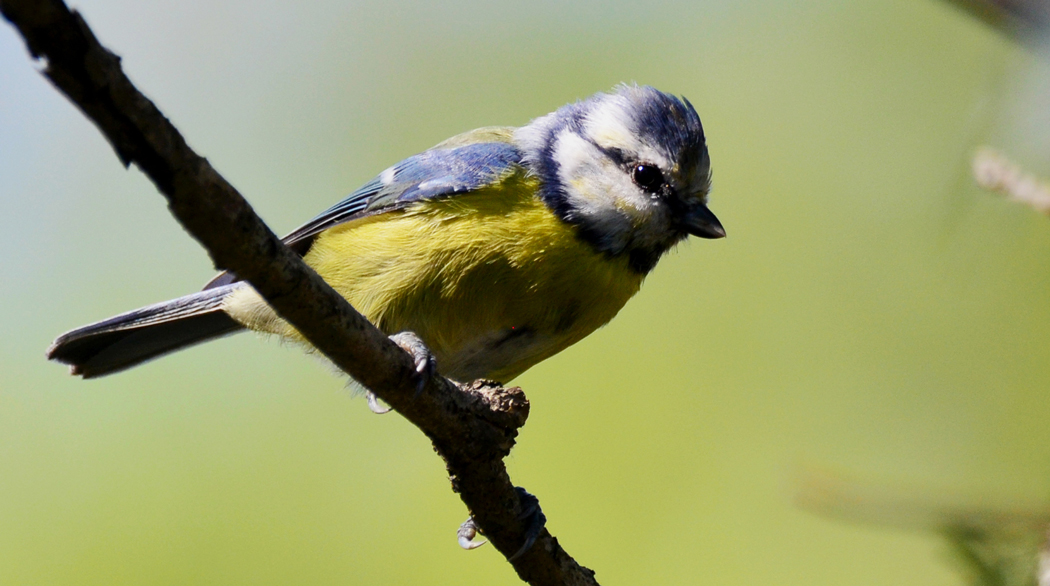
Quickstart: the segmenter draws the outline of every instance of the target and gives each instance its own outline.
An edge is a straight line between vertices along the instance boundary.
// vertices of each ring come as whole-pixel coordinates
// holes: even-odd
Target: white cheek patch
[[[566,129],[560,132],[554,139],[553,158],[558,166],[558,174],[566,186],[583,187],[605,171],[602,168],[602,162],[607,159],[595,146],[578,135]],[[609,199],[608,195],[600,190],[586,190],[573,189],[570,198],[579,197],[582,203],[599,201]]]
[[[567,201],[578,216],[590,229],[591,234],[601,234],[605,249],[615,252],[622,251],[629,243],[638,239],[640,233],[663,223],[653,219],[663,215],[662,208],[652,196],[638,188],[628,174],[591,142],[566,129],[555,138],[553,157],[558,166],[559,176],[566,189]]]

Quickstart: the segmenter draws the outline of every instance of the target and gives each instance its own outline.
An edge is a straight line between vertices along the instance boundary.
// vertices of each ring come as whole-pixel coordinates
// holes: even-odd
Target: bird
[[[700,117],[689,101],[644,85],[625,84],[568,104],[521,127],[484,127],[458,135],[392,166],[330,208],[284,237],[283,241],[378,328],[391,337],[408,335],[425,346],[433,365],[447,378],[458,381],[486,379],[505,383],[608,323],[640,288],[661,257],[689,235],[709,239],[724,238],[726,230],[707,206],[711,183],[710,158]],[[89,379],[115,373],[184,348],[249,329],[309,345],[250,285],[228,271],[215,277],[199,292],[129,312],[64,333],[48,348],[47,358],[69,365],[71,373]]]

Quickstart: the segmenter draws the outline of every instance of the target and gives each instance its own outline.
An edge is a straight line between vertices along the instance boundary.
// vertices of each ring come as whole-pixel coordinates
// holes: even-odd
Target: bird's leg
[[[437,372],[436,359],[424,342],[414,332],[406,331],[395,334],[389,338],[412,356],[417,374],[417,385],[416,390],[417,394],[421,392],[429,381]]]

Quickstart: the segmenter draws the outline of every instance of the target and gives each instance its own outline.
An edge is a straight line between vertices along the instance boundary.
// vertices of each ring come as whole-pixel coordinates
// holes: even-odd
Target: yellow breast
[[[413,330],[425,341],[435,355],[439,372],[456,380],[486,378],[507,382],[538,362],[571,345],[609,321],[638,290],[643,277],[628,268],[627,259],[602,256],[577,237],[573,228],[553,215],[536,195],[536,180],[519,172],[494,186],[471,193],[413,205],[405,210],[383,213],[337,226],[319,235],[304,259],[357,309],[387,334]],[[298,339],[296,333],[258,302],[241,295],[226,306],[231,315],[249,327]]]

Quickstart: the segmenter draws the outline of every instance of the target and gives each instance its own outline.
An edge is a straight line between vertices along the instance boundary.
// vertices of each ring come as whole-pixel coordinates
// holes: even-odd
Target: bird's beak
[[[722,238],[726,236],[725,230],[715,215],[703,204],[697,204],[688,211],[681,220],[682,229],[689,234],[703,238],[710,239],[715,239]]]

